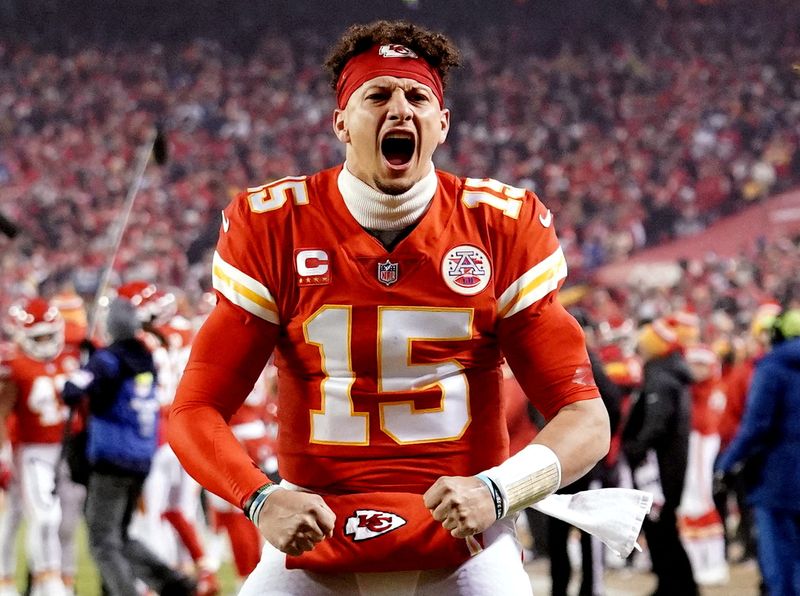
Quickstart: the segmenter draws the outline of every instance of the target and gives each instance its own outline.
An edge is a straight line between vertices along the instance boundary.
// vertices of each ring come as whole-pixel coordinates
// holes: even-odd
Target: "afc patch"
[[[491,278],[492,273],[490,261],[484,252],[478,248],[470,245],[461,245],[453,248],[444,255],[441,265],[442,276],[447,286],[456,293],[468,296],[475,295],[485,289]]]

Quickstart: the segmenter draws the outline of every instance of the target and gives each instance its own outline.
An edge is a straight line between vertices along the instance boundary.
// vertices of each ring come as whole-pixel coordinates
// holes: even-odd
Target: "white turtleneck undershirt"
[[[428,207],[436,191],[438,180],[432,162],[429,173],[406,192],[396,195],[385,194],[373,188],[350,173],[345,162],[337,181],[339,190],[350,213],[361,226],[374,235],[386,245],[390,244],[403,230],[419,221]]]

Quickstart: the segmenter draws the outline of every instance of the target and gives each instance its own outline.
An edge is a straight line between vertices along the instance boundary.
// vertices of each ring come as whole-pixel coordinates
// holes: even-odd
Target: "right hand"
[[[319,494],[280,489],[268,496],[259,514],[258,525],[259,530],[269,542],[279,550],[289,555],[296,556],[311,550],[326,537],[332,536],[336,516]]]

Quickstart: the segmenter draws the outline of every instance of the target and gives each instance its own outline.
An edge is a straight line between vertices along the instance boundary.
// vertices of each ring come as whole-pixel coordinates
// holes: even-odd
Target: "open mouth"
[[[385,137],[381,143],[381,152],[388,163],[393,166],[403,166],[410,162],[414,154],[415,146],[415,141],[413,137],[406,135],[396,135],[392,134]]]

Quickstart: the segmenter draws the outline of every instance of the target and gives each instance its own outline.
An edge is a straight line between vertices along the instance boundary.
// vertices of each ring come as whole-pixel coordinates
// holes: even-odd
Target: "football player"
[[[594,383],[581,329],[555,298],[566,275],[566,263],[554,230],[554,215],[532,192],[485,178],[460,178],[435,168],[431,159],[451,127],[444,91],[445,74],[458,63],[458,53],[449,38],[408,23],[379,22],[350,28],[327,60],[336,92],[333,131],[345,147],[346,163],[310,176],[292,176],[248,189],[225,209],[212,275],[219,302],[198,334],[172,410],[170,441],[189,472],[210,490],[243,508],[267,539],[260,564],[244,584],[241,595],[269,593],[272,585],[283,594],[369,593],[384,588],[396,593],[531,594],[514,529],[515,514],[584,474],[608,451],[609,419]],[[277,486],[251,460],[226,423],[248,395],[273,350],[278,371],[278,468],[284,480]],[[529,398],[549,422],[532,443],[510,458],[500,387],[503,354]]]
[[[685,356],[692,373],[691,398],[692,403],[691,424],[685,483],[679,508],[679,528],[684,546],[691,563],[696,582],[700,585],[723,585],[728,582],[729,572],[726,556],[723,521],[714,503],[712,489],[713,467],[720,448],[719,422],[725,407],[726,397],[721,380],[721,364],[718,357],[711,348],[703,344],[686,347]]]
[[[60,446],[67,410],[60,396],[67,374],[79,367],[76,355],[64,352],[64,321],[57,308],[41,298],[34,298],[24,303],[12,306],[10,310],[15,337],[20,352],[3,367],[4,374],[0,379],[0,436],[5,434],[7,416],[13,411],[17,420],[17,433],[15,451],[15,479],[19,484],[23,513],[27,521],[26,552],[32,575],[31,593],[35,596],[66,593],[61,574],[61,549],[59,530],[62,513],[60,499],[55,493],[56,469],[60,462]]]

